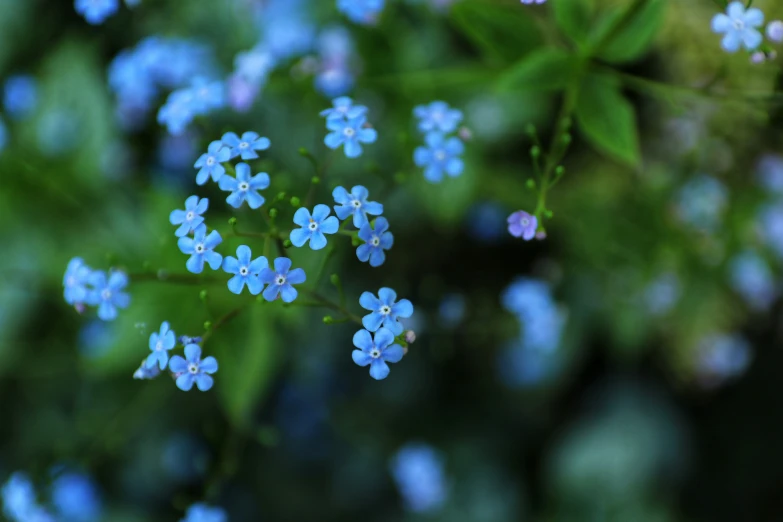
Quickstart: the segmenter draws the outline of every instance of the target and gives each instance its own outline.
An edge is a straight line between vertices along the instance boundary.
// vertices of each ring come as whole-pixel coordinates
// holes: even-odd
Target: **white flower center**
[[[110,290],[109,289],[105,289],[101,291],[101,297],[104,301],[108,301],[111,298],[112,294]]]
[[[244,149],[248,148],[249,144],[248,142],[243,141],[239,143],[239,148]]]
[[[351,203],[357,209],[361,207],[361,202],[358,200],[353,199]]]
[[[441,161],[445,160],[447,156],[446,152],[443,149],[436,151],[434,155],[436,160]]]
[[[194,216],[194,212],[192,211],[188,211],[186,215],[186,220],[189,221],[193,220]]]
[[[520,222],[523,227],[527,227],[529,224],[529,219],[525,217],[520,220]]]
[[[155,345],[155,351],[157,351],[159,352],[163,350],[163,344],[161,340],[159,340]]]
[[[380,310],[380,313],[383,315],[389,315],[391,312],[391,308],[387,305],[383,305]]]
[[[199,253],[203,253],[205,249],[203,244],[201,243],[199,243],[195,245],[195,252],[201,254]]]
[[[249,184],[246,182],[243,182],[239,183],[239,190],[242,191],[247,191],[249,188]]]
[[[311,221],[308,226],[308,227],[310,231],[314,231],[317,230],[318,226],[318,224],[313,221]]]
[[[381,353],[377,348],[373,348],[370,353],[371,357],[375,359],[379,358],[381,354]]]
[[[280,275],[278,275],[275,282],[279,286],[285,285],[286,279],[284,276]]]
[[[215,163],[215,158],[210,156],[210,157],[207,158],[206,163],[209,166],[213,166]]]
[[[380,240],[377,236],[373,236],[371,240],[371,244],[376,247],[379,246],[380,242]]]
[[[77,283],[76,278],[73,276],[68,276],[66,280],[66,285],[69,286],[75,286]]]
[[[188,371],[189,373],[194,375],[198,373],[198,368],[199,370],[198,364],[194,363],[189,363],[188,366]]]
[[[353,136],[355,134],[355,130],[352,128],[348,127],[346,128],[345,128],[343,132],[345,136],[349,138]]]
[[[239,271],[240,275],[244,276],[248,274],[248,268],[243,266],[244,267],[241,267]]]
[[[745,28],[745,23],[742,19],[736,18],[733,21],[733,25],[736,30],[741,30]]]

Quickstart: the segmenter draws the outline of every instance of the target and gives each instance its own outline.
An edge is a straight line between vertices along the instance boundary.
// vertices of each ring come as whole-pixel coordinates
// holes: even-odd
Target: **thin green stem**
[[[318,293],[312,290],[304,290],[302,291],[318,302],[319,302],[325,307],[336,311],[342,314],[346,318],[359,324],[361,324],[361,318],[356,315],[351,313],[345,306],[334,302]]]

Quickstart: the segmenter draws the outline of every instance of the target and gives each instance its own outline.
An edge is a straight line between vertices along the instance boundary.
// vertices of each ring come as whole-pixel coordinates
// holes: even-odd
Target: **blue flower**
[[[176,339],[174,331],[170,330],[168,322],[162,322],[159,332],[154,332],[150,335],[149,342],[149,348],[152,353],[146,358],[146,367],[151,368],[157,365],[161,371],[165,369],[169,359],[168,351],[174,348],[176,344]]]
[[[194,195],[186,199],[185,204],[185,210],[175,209],[170,214],[170,223],[173,225],[181,225],[174,234],[178,237],[182,237],[187,235],[191,232],[196,230],[204,221],[204,217],[200,216],[208,209],[208,198],[199,199],[199,196]]]
[[[7,144],[8,138],[8,134],[7,127],[1,117],[0,119],[0,153],[4,150]]]
[[[196,178],[196,183],[203,186],[211,176],[213,181],[218,182],[225,173],[225,169],[222,163],[229,161],[231,155],[229,148],[225,147],[222,141],[216,140],[210,143],[207,153],[202,154],[193,166],[200,169]]]
[[[518,238],[521,237],[526,241],[533,239],[536,235],[538,221],[536,217],[524,211],[520,210],[508,216],[507,220],[509,233],[513,236]]]
[[[352,119],[364,115],[368,110],[366,106],[360,105],[353,105],[353,100],[349,97],[344,96],[336,98],[332,101],[334,107],[321,111],[320,115],[327,118],[327,120],[340,119]]]
[[[388,329],[395,335],[400,335],[403,331],[404,327],[398,318],[409,318],[413,313],[414,309],[412,303],[405,298],[396,303],[396,293],[391,288],[383,287],[378,291],[378,297],[369,292],[364,292],[360,297],[359,303],[363,308],[372,312],[362,318],[362,323],[365,328],[372,332],[377,330],[382,326]]]
[[[264,46],[258,45],[251,50],[238,53],[234,60],[235,74],[239,77],[254,85],[265,83],[267,77],[276,64],[275,56]]]
[[[746,9],[741,1],[733,1],[727,6],[726,14],[720,13],[714,16],[711,23],[713,32],[725,34],[720,45],[728,52],[737,52],[742,45],[749,51],[757,48],[762,42],[763,36],[756,28],[764,24],[764,15],[761,10],[754,8]]]
[[[743,338],[737,334],[712,334],[704,337],[699,343],[697,349],[696,369],[702,381],[708,386],[714,386],[740,375],[744,372],[750,363],[752,355],[749,343]]]
[[[353,223],[356,228],[360,228],[368,222],[367,214],[376,215],[381,215],[384,210],[382,204],[375,202],[367,202],[368,190],[363,186],[353,186],[349,194],[344,187],[340,186],[334,189],[332,194],[335,202],[339,204],[334,206],[335,213],[340,220],[345,220],[348,216],[353,215]]]
[[[160,375],[161,371],[156,365],[151,368],[146,367],[146,358],[134,373],[133,378],[137,380],[151,380]]]
[[[221,178],[219,182],[220,189],[226,191],[232,191],[225,201],[235,208],[240,208],[243,202],[247,201],[249,208],[256,209],[264,204],[265,198],[257,192],[267,188],[270,183],[270,179],[267,173],[259,173],[251,177],[251,170],[248,164],[239,162],[236,166],[236,179],[226,174]]]
[[[735,291],[739,293],[753,309],[762,311],[767,310],[778,295],[778,287],[775,282],[775,278],[766,261],[757,254],[751,251],[745,251],[736,256],[730,263],[731,279],[731,284]]]
[[[443,179],[444,173],[452,177],[458,176],[463,172],[464,166],[462,159],[458,157],[464,152],[464,146],[461,140],[455,137],[447,138],[442,134],[437,132],[431,132],[425,136],[426,146],[417,147],[414,152],[414,162],[419,167],[425,167],[424,175],[427,180],[433,183],[438,183]]]
[[[96,522],[100,518],[102,509],[100,497],[95,483],[85,474],[73,471],[66,471],[58,476],[52,483],[52,503],[58,515],[60,520],[67,522]]]
[[[202,503],[197,503],[189,507],[186,512],[185,518],[179,522],[227,522],[228,518],[225,512],[222,508],[212,507]]]
[[[327,129],[333,131],[325,136],[324,143],[331,149],[337,149],[340,145],[344,145],[344,150],[347,157],[352,158],[359,157],[362,153],[362,148],[360,143],[374,143],[377,139],[377,132],[371,128],[364,128],[366,121],[366,116],[362,115],[357,117],[346,120],[337,119],[327,120]]]
[[[436,511],[446,503],[448,495],[448,487],[445,474],[443,456],[430,446],[422,443],[410,443],[399,450],[390,462],[391,473],[408,510],[415,513],[431,513]]]
[[[337,218],[333,216],[329,216],[331,210],[327,205],[319,204],[314,207],[312,215],[307,209],[303,207],[298,209],[294,215],[293,222],[302,228],[292,230],[290,234],[290,239],[293,245],[297,247],[302,247],[309,239],[311,250],[320,250],[326,246],[327,240],[324,234],[333,234],[337,232],[339,228],[339,222]]]
[[[367,25],[376,23],[378,17],[384,6],[385,0],[337,0],[337,9],[347,16],[353,22]]]
[[[190,344],[184,347],[185,359],[178,355],[173,356],[170,361],[169,366],[170,371],[175,374],[177,387],[184,391],[188,391],[192,388],[194,383],[200,391],[207,391],[213,387],[213,378],[209,375],[218,371],[218,364],[215,358],[211,356],[201,359],[201,348],[195,344]]]
[[[19,75],[8,78],[5,84],[3,101],[6,112],[11,118],[20,119],[30,115],[35,109],[38,100],[37,91],[37,85],[35,80],[32,76],[26,75]]]
[[[291,285],[296,284],[300,284],[306,282],[306,275],[303,269],[299,268],[290,271],[292,263],[290,259],[283,257],[279,257],[274,260],[274,270],[267,267],[262,270],[260,274],[261,282],[268,285],[262,294],[267,301],[273,301],[280,295],[284,303],[289,303],[295,300],[298,294],[297,290]]]
[[[212,250],[223,241],[218,231],[213,230],[207,237],[206,232],[206,225],[202,224],[195,231],[193,238],[187,237],[181,237],[178,241],[178,246],[182,253],[187,254],[191,256],[186,263],[187,269],[193,273],[202,273],[205,260],[213,270],[218,270],[222,262],[222,255]]]
[[[428,133],[434,131],[439,131],[443,133],[450,133],[456,130],[463,117],[462,111],[455,109],[451,109],[447,103],[442,101],[434,101],[427,105],[421,105],[414,108],[414,116],[419,119],[418,128],[421,132]]]
[[[86,265],[82,259],[78,257],[74,257],[69,261],[63,278],[64,294],[65,301],[69,304],[76,305],[86,302],[88,291],[87,286],[92,270]]]
[[[395,338],[393,333],[385,328],[379,328],[373,337],[370,332],[364,329],[356,332],[353,338],[353,345],[360,349],[352,351],[353,362],[362,367],[370,365],[370,376],[377,380],[381,380],[387,377],[391,371],[386,362],[397,363],[402,359],[404,354],[403,348],[399,345],[394,343]]]
[[[512,313],[516,314],[522,325],[521,343],[524,349],[534,349],[544,351],[555,351],[559,345],[564,323],[564,317],[552,297],[549,285],[542,281],[524,278],[518,278],[504,292],[502,296],[503,306]]]
[[[29,478],[24,472],[14,472],[0,490],[0,495],[3,501],[3,512],[10,520],[23,522],[37,509],[35,488]]]
[[[195,113],[200,114],[206,114],[213,110],[224,107],[226,102],[225,87],[223,81],[215,81],[209,80],[203,77],[197,77],[192,82],[190,86],[190,90],[193,96],[193,108]]]
[[[118,271],[111,271],[107,279],[107,274],[102,271],[95,271],[91,274],[89,282],[94,288],[88,292],[87,303],[92,306],[98,306],[98,317],[106,322],[117,318],[117,308],[126,308],[130,303],[130,298],[128,294],[121,291],[128,285],[128,277],[124,272]]]
[[[75,9],[77,13],[84,17],[87,22],[93,25],[101,24],[104,20],[111,16],[118,10],[119,6],[118,0],[75,0]]]
[[[774,194],[778,195],[783,194],[783,157],[777,155],[769,154],[762,157],[757,166],[757,173],[759,181],[763,187]]]
[[[179,89],[171,93],[164,104],[159,110],[157,116],[158,123],[166,126],[169,133],[175,135],[181,134],[193,119],[195,115],[194,97],[192,92],[188,89]]]
[[[380,217],[375,220],[375,229],[373,230],[369,222],[364,224],[358,232],[358,237],[366,242],[359,246],[356,251],[358,259],[363,262],[369,262],[372,267],[377,267],[382,265],[385,260],[385,254],[384,250],[390,249],[393,245],[393,236],[391,232],[388,232],[389,225],[387,219]]]
[[[244,160],[260,158],[256,151],[269,149],[270,145],[270,140],[265,137],[261,137],[255,132],[248,131],[242,134],[241,138],[231,131],[222,136],[222,140],[225,145],[230,148],[231,159],[239,156]]]
[[[258,277],[262,270],[267,269],[269,265],[266,257],[261,256],[251,261],[252,251],[247,245],[242,245],[237,248],[237,257],[226,256],[223,261],[223,270],[228,273],[235,274],[228,282],[228,287],[231,292],[235,294],[240,294],[246,284],[252,295],[257,295],[263,290],[263,284]]]

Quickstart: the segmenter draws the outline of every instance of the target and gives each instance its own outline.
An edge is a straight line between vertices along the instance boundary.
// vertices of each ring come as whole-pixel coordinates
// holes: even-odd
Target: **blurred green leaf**
[[[615,35],[610,38],[599,52],[599,57],[609,62],[618,63],[632,61],[639,58],[649,49],[663,22],[666,4],[666,0],[649,0],[640,8],[632,13],[628,13],[629,17]],[[618,10],[611,15],[612,21],[617,20],[626,15],[626,11]],[[613,22],[607,25],[613,27]]]
[[[567,0],[565,1],[556,1],[551,3],[556,23],[564,35],[578,45],[586,43],[592,27],[592,17],[594,9],[594,0]]]
[[[582,84],[575,114],[581,131],[587,140],[599,150],[615,159],[631,166],[637,165],[640,159],[639,144],[634,107],[623,97],[618,83],[608,76],[596,73],[590,73]]]
[[[574,76],[575,67],[578,57],[564,50],[543,48],[530,53],[502,74],[497,83],[498,89],[502,91],[508,90],[523,91],[544,91],[561,89],[568,85]]]

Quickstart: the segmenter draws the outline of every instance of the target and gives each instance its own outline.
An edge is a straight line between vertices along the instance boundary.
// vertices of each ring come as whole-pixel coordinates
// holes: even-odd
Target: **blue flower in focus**
[[[68,471],[61,474],[52,482],[52,504],[58,516],[58,520],[62,522],[96,522],[101,518],[102,507],[100,497],[95,483],[86,474]]]
[[[117,308],[126,308],[130,303],[130,296],[126,293],[122,291],[128,284],[128,277],[123,271],[111,271],[107,279],[107,274],[102,271],[95,271],[90,275],[89,282],[94,288],[88,292],[86,303],[92,306],[98,306],[98,317],[105,321],[114,320],[117,316]]]
[[[389,225],[387,220],[383,217],[379,217],[374,221],[375,227],[374,231],[369,222],[365,223],[360,229],[357,236],[366,243],[358,246],[356,252],[358,258],[361,262],[365,262],[369,261],[370,266],[375,267],[381,266],[385,261],[385,254],[384,250],[389,250],[393,245],[393,237],[392,233],[388,231]]]
[[[327,240],[324,234],[333,234],[337,232],[339,228],[339,222],[337,218],[333,216],[329,216],[331,210],[327,205],[319,204],[314,207],[312,214],[304,207],[298,209],[294,215],[293,222],[302,228],[292,230],[290,234],[290,239],[293,245],[297,247],[301,247],[309,240],[311,250],[320,250],[326,246]]]
[[[34,111],[38,101],[37,88],[37,84],[34,78],[28,75],[18,75],[7,78],[4,88],[4,94],[3,101],[6,113],[12,118],[16,119],[20,119],[29,115]]]
[[[335,213],[340,220],[346,220],[348,216],[353,215],[353,223],[355,227],[360,228],[368,222],[367,214],[380,215],[383,213],[383,205],[378,202],[367,202],[368,192],[364,186],[353,186],[349,194],[344,187],[340,186],[334,189],[332,193],[335,202],[339,204],[334,206]]]
[[[678,192],[676,207],[677,213],[682,221],[698,229],[710,231],[719,225],[722,216],[728,204],[728,193],[724,185],[716,179],[705,175],[699,175],[686,183]]]
[[[225,167],[221,164],[230,160],[230,152],[229,148],[225,147],[222,141],[216,140],[211,142],[208,147],[208,151],[200,156],[193,167],[200,169],[196,178],[196,184],[203,185],[211,177],[213,181],[218,182],[225,173]]]
[[[202,503],[197,503],[190,506],[187,510],[184,518],[179,522],[228,522],[228,518],[224,510],[218,507],[211,507]]]
[[[220,178],[219,185],[220,189],[226,191],[231,191],[231,194],[226,198],[227,203],[236,208],[240,208],[243,202],[247,201],[248,205],[251,209],[256,209],[262,206],[266,199],[257,192],[269,187],[270,181],[269,175],[263,172],[251,177],[251,170],[248,164],[239,162],[236,166],[236,179],[227,174]]]
[[[337,9],[352,21],[359,24],[371,25],[376,23],[379,15],[384,7],[385,0],[337,0]]]
[[[242,160],[247,160],[259,158],[257,151],[265,150],[269,148],[271,143],[269,139],[265,137],[261,137],[255,132],[248,131],[242,134],[241,139],[236,133],[228,132],[221,137],[222,141],[230,150],[231,159],[240,156]]]
[[[350,97],[342,96],[332,100],[333,108],[331,108],[321,111],[320,115],[327,118],[327,120],[340,119],[352,119],[366,114],[367,110],[367,107],[362,105],[353,105],[353,101]]]
[[[75,11],[79,14],[89,23],[93,25],[100,24],[115,13],[119,7],[119,0],[75,0]]]
[[[150,380],[155,378],[160,375],[161,371],[156,365],[151,368],[146,367],[146,358],[134,373],[133,375],[133,379],[140,380]]]
[[[186,263],[186,268],[193,273],[202,273],[205,261],[214,270],[218,270],[222,263],[222,258],[221,254],[214,252],[214,248],[222,242],[222,238],[218,232],[214,230],[206,236],[206,225],[203,224],[195,230],[193,238],[187,237],[181,237],[178,241],[178,246],[182,253],[186,254],[191,256]]]
[[[192,389],[194,382],[200,391],[207,391],[213,387],[213,378],[209,375],[218,371],[218,364],[215,358],[211,356],[201,359],[201,348],[195,344],[190,344],[184,347],[185,359],[178,355],[173,356],[170,361],[169,366],[170,371],[175,374],[177,387],[184,391],[188,391]]]
[[[343,144],[345,153],[348,158],[354,158],[359,157],[362,153],[362,148],[361,143],[374,143],[377,139],[377,131],[372,128],[365,128],[366,120],[366,116],[362,115],[355,118],[344,120],[337,119],[327,120],[327,129],[333,132],[327,134],[324,140],[325,145],[331,149],[336,149]]]
[[[174,331],[170,330],[169,323],[164,321],[161,325],[159,332],[154,332],[150,335],[149,342],[149,348],[151,353],[146,360],[146,367],[151,368],[157,365],[161,371],[165,369],[169,359],[168,351],[174,348],[176,344],[176,337]]]
[[[22,472],[14,472],[0,490],[0,496],[3,502],[3,512],[10,520],[20,522],[26,521],[29,517],[38,507],[36,501],[36,495],[34,487],[28,476]]]
[[[78,257],[74,257],[69,261],[63,278],[64,296],[66,303],[73,305],[77,305],[85,302],[87,298],[88,292],[87,286],[92,270],[86,265],[82,259]]]
[[[757,8],[746,9],[741,1],[733,1],[727,6],[726,14],[720,13],[715,15],[712,20],[711,25],[713,32],[724,35],[721,44],[724,50],[732,53],[737,51],[742,47],[749,51],[756,49],[762,43],[763,37],[757,28],[764,24],[764,13]]]
[[[458,176],[463,172],[464,166],[463,160],[459,157],[464,151],[464,146],[461,140],[455,137],[447,138],[442,134],[437,132],[431,132],[425,136],[426,146],[417,147],[414,152],[414,161],[417,166],[425,168],[424,175],[429,182],[436,183],[442,181],[444,173],[452,177]]]
[[[775,282],[775,278],[766,261],[754,252],[746,251],[734,257],[730,263],[731,284],[735,291],[739,293],[754,310],[767,310],[778,295],[778,288]]]
[[[208,209],[208,198],[199,199],[199,196],[194,195],[186,199],[185,204],[185,210],[175,209],[170,214],[170,223],[173,225],[180,225],[174,234],[178,237],[182,237],[187,235],[191,232],[196,230],[204,221],[203,213]]]
[[[412,303],[405,298],[396,303],[397,296],[394,290],[390,288],[384,287],[378,291],[378,297],[369,292],[362,293],[359,300],[361,307],[372,312],[362,318],[362,324],[368,331],[375,332],[379,327],[384,327],[388,329],[395,335],[399,335],[403,332],[404,328],[398,318],[409,318],[413,313],[414,309]]]
[[[419,131],[426,133],[437,131],[446,134],[450,133],[456,130],[463,117],[462,111],[450,108],[446,102],[440,101],[434,101],[427,105],[423,105],[415,107],[413,112],[415,117],[419,119],[418,126]]]
[[[235,294],[240,294],[246,285],[252,295],[257,295],[263,290],[263,284],[259,278],[261,271],[269,267],[267,257],[261,256],[251,261],[252,253],[250,248],[246,245],[242,245],[237,248],[237,257],[226,256],[223,261],[223,270],[228,273],[235,274],[228,282],[228,287],[231,292]]]
[[[361,367],[370,366],[369,374],[376,380],[381,380],[387,377],[391,371],[386,362],[397,363],[403,358],[404,350],[400,345],[394,343],[395,338],[393,333],[385,328],[381,328],[373,335],[365,329],[357,331],[353,338],[353,344],[359,349],[352,352],[353,361]]]
[[[448,496],[448,486],[445,474],[444,457],[429,445],[418,443],[411,443],[401,448],[391,460],[390,465],[390,470],[398,489],[407,509],[415,513],[434,513],[445,504]]]
[[[280,295],[281,299],[286,303],[294,302],[299,292],[291,285],[304,283],[306,280],[306,275],[303,269],[299,268],[290,271],[292,264],[290,259],[283,257],[279,257],[274,260],[274,271],[270,268],[266,268],[261,271],[260,276],[261,282],[268,285],[262,294],[267,301],[274,301]]]

